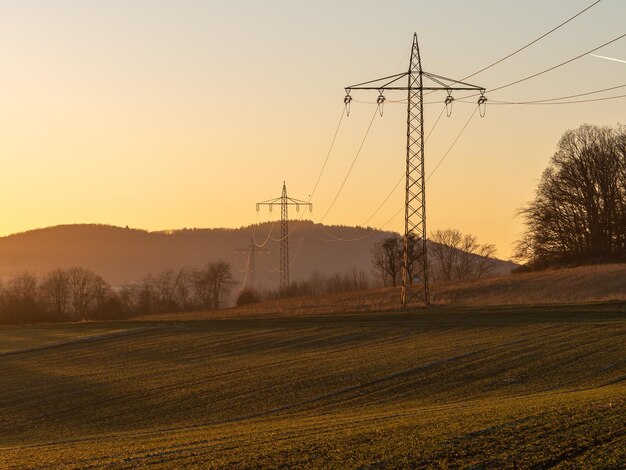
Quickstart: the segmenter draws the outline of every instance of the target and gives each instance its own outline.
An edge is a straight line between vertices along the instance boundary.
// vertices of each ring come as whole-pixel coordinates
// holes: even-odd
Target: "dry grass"
[[[435,306],[453,305],[457,306],[544,305],[570,303],[584,303],[626,300],[626,264],[612,264],[548,270],[537,272],[500,276],[470,281],[456,281],[444,283],[435,283],[431,286],[432,302]],[[139,318],[145,320],[164,320],[269,316],[273,317],[390,311],[399,309],[400,288],[386,288],[380,289],[321,296],[284,299],[263,302],[259,304],[216,311],[153,315]]]
[[[463,283],[440,284],[434,287],[434,301],[442,303],[478,306],[485,305],[532,305],[626,300],[626,264],[612,264],[558,269],[504,276]]]

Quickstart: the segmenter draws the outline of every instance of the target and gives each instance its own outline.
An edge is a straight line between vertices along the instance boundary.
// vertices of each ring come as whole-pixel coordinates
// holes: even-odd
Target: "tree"
[[[7,282],[2,291],[2,295],[0,299],[1,310],[6,321],[13,323],[28,322],[45,320],[38,297],[38,280],[34,275],[28,272],[24,272]]]
[[[530,265],[538,267],[566,263],[582,263],[626,260],[626,130],[625,126],[607,127],[584,125],[576,129],[567,131],[560,140],[548,167],[544,171],[536,191],[534,200],[520,210],[526,225],[526,230],[522,238],[516,245],[516,258],[527,261]]]
[[[55,269],[47,274],[40,287],[40,295],[52,317],[57,320],[60,320],[67,316],[70,308],[71,295],[70,294],[69,275],[67,271],[62,269]]]
[[[74,267],[67,270],[68,281],[70,294],[70,305],[69,312],[72,319],[77,320],[88,319],[92,313],[101,310],[102,306],[106,300],[107,291],[109,290],[108,284],[98,275],[82,267]]]
[[[243,306],[252,304],[260,302],[261,299],[259,293],[255,289],[247,288],[242,290],[239,294],[237,298],[236,305],[239,306]]]
[[[450,229],[438,230],[431,233],[430,238],[431,243],[430,258],[430,262],[434,277],[439,280],[448,281],[453,279],[454,274],[462,238],[460,230]]]
[[[493,268],[495,261],[494,257],[496,252],[495,246],[491,244],[480,244],[475,236],[468,234],[463,234],[457,229],[446,229],[432,232],[430,236],[430,267],[432,275],[435,279],[443,281],[479,278],[486,276]]]
[[[182,268],[176,272],[173,283],[173,298],[177,308],[182,311],[188,310],[194,307],[191,298],[190,279],[191,275],[186,269]]]
[[[403,241],[399,236],[395,235],[378,241],[372,246],[372,266],[373,270],[380,278],[384,287],[390,283],[395,287],[400,280],[403,261],[402,257],[403,249]]]
[[[191,286],[198,303],[204,308],[211,308],[218,309],[223,302],[223,299],[229,295],[235,282],[233,277],[231,264],[225,261],[221,260],[208,263],[205,267],[196,270],[192,275]]]
[[[219,309],[224,297],[227,297],[230,293],[235,283],[232,271],[231,264],[222,260],[209,263],[209,275],[212,285],[212,295],[214,308]]]
[[[191,276],[191,288],[196,302],[201,308],[208,309],[212,308],[214,304],[213,295],[213,291],[210,271],[208,267],[196,269]]]

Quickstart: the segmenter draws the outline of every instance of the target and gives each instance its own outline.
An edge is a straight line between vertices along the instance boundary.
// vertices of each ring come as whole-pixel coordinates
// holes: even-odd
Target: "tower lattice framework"
[[[348,108],[352,100],[351,91],[356,90],[375,90],[379,92],[377,103],[382,106],[385,100],[384,91],[407,91],[407,99],[405,208],[405,218],[403,244],[403,260],[401,300],[402,306],[418,302],[426,305],[430,303],[428,271],[426,213],[425,143],[424,124],[424,91],[433,92],[446,91],[445,104],[450,106],[454,100],[451,92],[461,90],[478,92],[480,96],[478,102],[479,106],[486,102],[484,88],[423,71],[418,41],[416,32],[413,37],[409,68],[404,72],[346,87],[346,95],[344,102]],[[406,87],[401,84],[403,77],[407,79]]]
[[[247,280],[251,288],[255,290],[257,289],[256,278],[256,253],[262,253],[269,254],[270,250],[265,249],[256,245],[254,238],[251,238],[249,247],[237,249],[236,248],[235,252],[242,253],[249,253],[249,260],[247,266]]]
[[[312,211],[312,204],[309,202],[289,197],[287,193],[286,183],[283,182],[281,197],[264,201],[257,203],[257,212],[263,206],[268,206],[271,212],[273,206],[280,206],[281,214],[281,226],[279,271],[280,277],[279,287],[282,294],[286,296],[289,292],[290,280],[289,270],[290,268],[289,249],[289,206],[295,206],[299,212],[301,206],[307,207]]]

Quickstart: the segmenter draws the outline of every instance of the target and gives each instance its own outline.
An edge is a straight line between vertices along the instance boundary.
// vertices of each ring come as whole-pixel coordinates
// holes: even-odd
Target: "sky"
[[[413,32],[418,34],[424,71],[461,79],[526,44],[592,3],[588,0],[450,0],[444,8],[439,1],[284,1],[45,0],[0,1],[0,236],[63,223],[102,223],[156,230],[190,227],[238,227],[279,217],[279,211],[256,213],[255,202],[279,196],[284,180],[291,196],[308,201],[343,112],[344,86],[407,70]],[[475,116],[427,185],[428,231],[453,227],[497,246],[499,256],[507,259],[524,228],[516,210],[532,199],[534,189],[563,132],[585,123],[608,125],[626,122],[626,99],[588,103],[545,106],[487,106],[485,118]],[[377,116],[343,190],[327,216],[323,218],[350,167],[375,110],[376,91],[355,93],[350,116],[344,117],[319,186],[311,198],[313,219],[329,224],[362,225],[405,172],[406,106],[387,102],[383,116]],[[512,58],[470,79],[472,83],[485,87],[490,100],[515,101],[552,98],[626,84],[626,63],[589,56],[529,81],[489,94],[489,89],[546,69],[625,33],[626,1],[604,0],[571,23]],[[474,111],[475,105],[456,102],[450,119],[444,114],[426,144],[426,173],[430,174]],[[389,221],[405,204],[402,183],[368,225],[402,232],[403,214]],[[626,38],[597,51],[596,55],[626,60]],[[426,105],[425,126],[429,131],[444,105]],[[622,88],[599,96],[626,94]],[[388,92],[388,101],[405,98]]]

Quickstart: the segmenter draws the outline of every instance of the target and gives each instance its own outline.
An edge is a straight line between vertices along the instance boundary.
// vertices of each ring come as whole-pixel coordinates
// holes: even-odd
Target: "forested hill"
[[[102,225],[65,225],[30,231],[0,238],[0,277],[5,278],[24,271],[40,274],[59,267],[83,266],[99,274],[113,285],[136,281],[150,273],[156,273],[168,268],[195,267],[212,260],[223,259],[232,263],[235,276],[242,279],[249,255],[234,251],[249,246],[253,236],[256,243],[270,250],[269,254],[257,253],[257,284],[261,287],[274,287],[278,279],[277,269],[279,257],[280,223],[265,223],[237,229],[187,229],[164,232],[156,232]],[[295,281],[306,278],[314,271],[329,274],[346,272],[353,267],[370,273],[371,265],[371,247],[377,240],[388,237],[390,233],[369,228],[326,226],[306,221],[294,222],[290,226],[291,279]],[[507,262],[499,262],[495,271],[499,274],[509,272],[514,265]],[[352,241],[336,241],[345,238]]]

